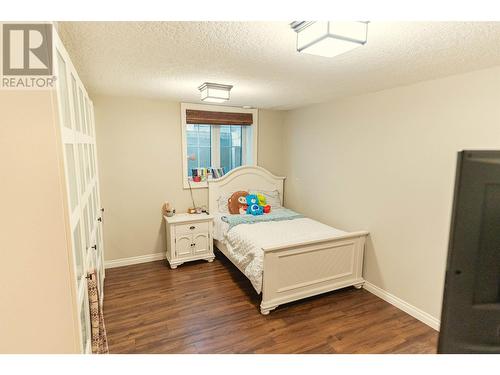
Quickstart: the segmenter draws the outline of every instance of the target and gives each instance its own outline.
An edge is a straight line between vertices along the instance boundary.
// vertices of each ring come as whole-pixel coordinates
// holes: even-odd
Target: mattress
[[[308,218],[298,218],[290,220],[262,222],[250,224],[241,224],[229,229],[229,224],[222,220],[222,217],[228,214],[218,213],[214,215],[214,230],[213,235],[214,239],[223,243],[227,249],[225,253],[228,257],[244,274],[249,279],[257,293],[261,293],[262,289],[263,269],[263,264],[264,254],[262,248],[264,247],[286,243],[329,238],[346,234],[344,231],[329,226]]]

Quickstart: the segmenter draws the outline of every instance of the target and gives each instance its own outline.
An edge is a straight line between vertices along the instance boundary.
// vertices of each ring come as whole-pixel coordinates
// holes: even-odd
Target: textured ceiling
[[[199,102],[198,86],[205,81],[234,85],[229,105],[248,105],[260,108],[288,109],[336,98],[365,93],[488,67],[500,64],[500,22],[373,22],[369,24],[368,44],[333,59],[297,53],[295,49],[295,34],[286,22],[60,22],[59,27],[61,36],[83,81],[92,94],[155,97],[178,101]]]

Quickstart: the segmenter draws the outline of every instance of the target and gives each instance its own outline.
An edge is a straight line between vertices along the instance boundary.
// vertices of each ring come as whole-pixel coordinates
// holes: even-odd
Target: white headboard
[[[286,177],[279,177],[274,175],[262,167],[254,166],[242,166],[232,170],[221,178],[208,181],[209,197],[209,212],[214,213],[218,210],[217,204],[217,200],[222,194],[231,193],[241,190],[247,191],[250,190],[265,190],[263,191],[279,190],[281,202],[283,204],[284,181]]]

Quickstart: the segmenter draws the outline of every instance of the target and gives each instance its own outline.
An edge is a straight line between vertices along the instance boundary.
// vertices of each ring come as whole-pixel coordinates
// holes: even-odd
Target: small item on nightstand
[[[171,205],[169,202],[164,202],[164,204],[162,206],[162,211],[165,216],[170,217],[174,216],[175,212],[175,210]]]
[[[187,209],[188,214],[195,214],[196,212],[196,208],[188,208],[188,211]]]

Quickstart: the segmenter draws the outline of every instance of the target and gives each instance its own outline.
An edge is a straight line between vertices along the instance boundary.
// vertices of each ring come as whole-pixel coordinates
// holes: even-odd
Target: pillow
[[[282,206],[279,191],[277,190],[267,191],[253,190],[248,193],[253,194],[259,194],[263,195],[266,199],[267,204],[271,206],[273,208],[281,208]]]
[[[219,212],[224,213],[229,213],[228,204],[228,199],[231,197],[232,193],[224,193],[226,194],[222,194],[217,200],[217,203]]]

